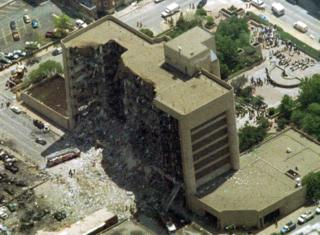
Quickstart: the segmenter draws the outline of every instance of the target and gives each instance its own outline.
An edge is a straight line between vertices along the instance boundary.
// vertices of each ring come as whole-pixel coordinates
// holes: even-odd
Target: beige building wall
[[[204,184],[214,179],[218,176],[232,169],[235,170],[239,169],[239,158],[238,141],[236,129],[234,110],[234,103],[233,92],[231,89],[229,92],[208,104],[189,114],[179,119],[180,132],[183,170],[184,174],[184,180],[186,191],[187,204],[188,204],[190,208],[196,211],[199,209],[193,196],[197,193],[197,189]],[[210,152],[207,154],[208,165],[216,166],[217,168],[210,171],[204,176],[197,179],[196,174],[194,155],[192,144],[192,139],[191,130],[196,127],[219,115],[226,119],[226,123],[223,127],[218,127],[217,131],[223,128],[226,128],[227,132],[226,134],[228,141],[224,148],[228,148],[228,153],[224,159],[214,159],[214,155],[210,157]],[[215,143],[215,141],[219,142],[219,136],[216,139],[212,138],[213,139],[208,138],[208,143],[201,147],[205,149]],[[203,131],[206,132],[206,126],[204,126]],[[218,163],[223,161],[223,164]],[[215,150],[210,151],[214,153]],[[203,167],[206,169],[207,165]]]
[[[38,100],[29,95],[25,93],[22,93],[21,95],[21,99],[25,105],[29,107],[33,110],[47,118],[52,121],[59,126],[63,128],[68,129],[69,121],[68,117],[66,117],[57,112],[43,103],[38,101]]]

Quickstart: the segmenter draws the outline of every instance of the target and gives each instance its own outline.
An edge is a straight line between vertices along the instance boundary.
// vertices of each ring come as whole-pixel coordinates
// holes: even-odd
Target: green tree
[[[145,28],[143,28],[139,30],[141,31],[141,32],[152,38],[154,35],[153,31],[149,30],[151,29]]]
[[[291,97],[287,95],[285,95],[282,99],[281,103],[278,108],[280,115],[284,118],[288,120],[290,119],[292,111],[295,106],[295,104]]]
[[[305,113],[303,111],[299,110],[294,110],[291,115],[291,122],[292,122],[299,128],[303,127],[302,126],[304,117],[305,117]]]
[[[33,70],[29,73],[28,78],[23,81],[22,87],[27,87],[31,84],[36,83],[47,77],[49,78],[55,75],[56,74],[61,74],[63,71],[62,65],[58,62],[52,60],[48,60],[48,61],[41,63],[38,68]]]
[[[207,14],[206,10],[203,9],[203,8],[199,8],[197,9],[195,14],[199,16],[206,16]]]
[[[60,14],[62,15],[56,16],[54,18],[54,23],[56,30],[56,35],[60,37],[66,36],[69,31],[73,29],[73,25],[71,21],[71,18],[64,14]]]
[[[314,103],[320,103],[320,74],[316,74],[311,77],[312,78],[307,78],[302,81],[300,85],[300,92],[298,98],[298,100],[302,106],[306,108],[309,104]]]
[[[302,124],[302,129],[308,133],[312,135],[313,135],[319,139],[320,139],[320,116],[314,115],[310,113],[308,113],[304,116]]]
[[[239,78],[234,79],[231,81],[231,85],[233,88],[236,95],[239,96],[240,92],[243,87],[248,81],[247,77],[243,75],[244,76],[237,77]]]
[[[306,186],[307,194],[307,198],[310,200],[319,200],[320,198],[320,172],[312,172],[303,177],[302,181],[302,185],[304,185]]]
[[[209,29],[213,27],[215,23],[214,24],[214,20],[212,16],[207,16],[206,19],[205,27]]]
[[[265,137],[267,133],[265,128],[264,128],[260,126],[256,127],[248,125],[246,125],[246,126],[240,129],[239,132],[239,143],[240,151],[242,152],[248,149],[262,141]]]
[[[270,127],[270,123],[267,118],[263,117],[262,117],[257,120],[257,124],[261,127],[265,129],[268,129]]]

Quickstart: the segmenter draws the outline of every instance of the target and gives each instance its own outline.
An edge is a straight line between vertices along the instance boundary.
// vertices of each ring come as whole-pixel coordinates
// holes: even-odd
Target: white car
[[[318,206],[315,210],[316,215],[317,214],[320,214],[320,206]]]
[[[79,28],[84,28],[88,26],[83,20],[79,19],[78,18],[75,22],[76,26]]]
[[[312,211],[308,211],[303,214],[299,216],[298,220],[298,224],[303,224],[314,218],[314,213],[310,212]]]
[[[177,230],[175,224],[174,225],[171,221],[167,221],[166,223],[166,227],[168,231],[170,234],[175,232]]]
[[[14,113],[19,114],[21,113],[21,111],[19,107],[15,106],[11,106],[10,108]]]
[[[8,217],[8,209],[4,206],[2,207],[0,207],[0,218],[4,220],[5,219]]]

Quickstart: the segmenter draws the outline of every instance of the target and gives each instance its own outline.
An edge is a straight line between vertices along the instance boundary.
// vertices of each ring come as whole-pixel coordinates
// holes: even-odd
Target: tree
[[[239,96],[240,92],[243,87],[248,81],[247,77],[243,75],[244,76],[241,76],[231,81],[231,85],[233,88],[236,95]]]
[[[300,85],[300,92],[298,98],[298,100],[302,106],[306,108],[309,104],[314,103],[320,103],[320,74],[316,74],[311,77],[312,78],[307,78],[302,81]]]
[[[310,200],[319,200],[320,198],[320,172],[312,172],[303,177],[302,181],[302,185],[305,185],[307,190],[307,198]]]
[[[256,144],[262,141],[265,137],[267,133],[265,128],[264,128],[260,126],[256,127],[247,125],[246,126],[240,129],[239,132],[239,144],[240,150],[241,152],[246,150],[250,148]]]
[[[292,122],[299,128],[301,128],[302,127],[303,121],[305,114],[303,111],[299,110],[294,110],[291,115],[291,122]]]
[[[147,28],[144,28],[140,29],[141,32],[152,38],[154,35],[154,33],[149,29]]]
[[[70,17],[64,14],[62,14],[58,16],[55,16],[54,20],[54,24],[56,29],[56,34],[58,37],[62,37],[67,35],[68,31],[73,29],[73,25],[71,21]]]
[[[199,8],[197,9],[195,14],[199,16],[206,16],[207,14],[206,10],[203,9],[203,8]]]
[[[207,16],[206,18],[206,22],[205,27],[209,29],[213,27],[215,23],[214,24],[214,20],[212,16]]]
[[[292,111],[295,106],[295,104],[291,97],[287,95],[285,95],[282,99],[281,104],[279,106],[279,112],[282,117],[288,120],[290,119]]]
[[[40,64],[38,68],[34,70],[32,70],[28,76],[28,79],[24,81],[25,84],[23,85],[27,86],[33,83],[36,83],[47,77],[49,77],[49,78],[56,74],[61,74],[63,71],[62,65],[58,62],[51,60],[49,60],[45,62]]]

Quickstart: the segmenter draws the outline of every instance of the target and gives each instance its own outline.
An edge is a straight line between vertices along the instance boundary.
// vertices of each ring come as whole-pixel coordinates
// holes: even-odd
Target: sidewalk
[[[256,234],[259,235],[271,235],[271,234],[276,232],[279,233],[280,229],[287,223],[292,220],[295,224],[297,221],[298,217],[306,211],[309,210],[314,211],[316,207],[317,206],[303,206],[285,217],[278,221],[278,225],[277,228],[275,224],[273,224],[261,231]],[[296,228],[298,229],[302,227],[303,226],[300,226]],[[312,219],[311,222],[313,221]]]

